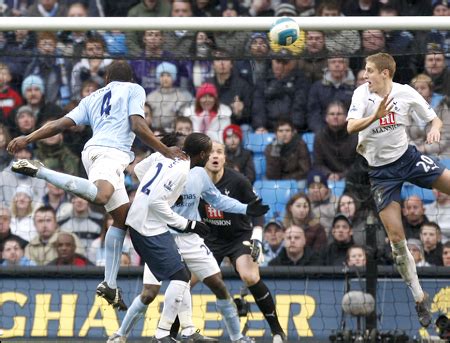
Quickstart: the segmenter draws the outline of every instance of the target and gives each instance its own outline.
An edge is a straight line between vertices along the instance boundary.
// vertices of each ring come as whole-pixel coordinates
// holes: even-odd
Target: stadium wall
[[[92,267],[87,269],[57,268],[52,270],[39,268],[1,269],[0,274],[0,340],[13,337],[20,338],[70,338],[99,339],[107,337],[117,330],[125,313],[116,311],[95,295],[93,291],[101,278],[101,268]],[[346,283],[346,277],[341,268],[326,267],[314,268],[263,268],[263,274],[275,299],[281,323],[292,341],[303,337],[311,341],[327,339],[329,335],[341,327],[341,303]],[[378,278],[377,300],[378,330],[383,331],[402,329],[409,337],[435,335],[435,329],[419,330],[419,324],[415,316],[414,303],[403,281],[399,279],[394,269],[382,267]],[[194,323],[205,335],[217,337],[224,336],[224,328],[220,316],[215,307],[215,296],[204,286],[200,284],[193,288],[193,305]],[[434,320],[440,314],[450,315],[450,279],[441,267],[419,270],[424,288],[431,295]],[[162,305],[164,286],[160,294],[147,310],[145,321],[140,321],[133,331],[130,338],[149,337],[154,334]],[[258,338],[269,338],[270,332],[250,294],[244,298],[250,303],[251,310],[248,316],[241,318],[242,328],[247,321],[249,328],[248,335]],[[126,301],[129,305],[142,288],[142,268],[130,268],[121,272],[120,284]],[[232,270],[225,270],[226,281],[233,296],[239,296],[242,282],[234,277]],[[351,290],[364,289],[364,271],[360,271],[361,278],[353,270],[347,274]],[[346,329],[356,328],[356,318],[346,318]]]

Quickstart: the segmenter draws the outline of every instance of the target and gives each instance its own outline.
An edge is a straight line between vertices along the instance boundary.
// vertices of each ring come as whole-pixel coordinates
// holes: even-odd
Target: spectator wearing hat
[[[11,223],[11,210],[5,205],[0,204],[0,250],[2,249],[1,248],[4,244],[6,240],[11,238],[16,239],[19,243],[20,247],[21,246],[23,250],[28,243],[29,242],[19,236],[12,233],[10,225]]]
[[[232,110],[232,115],[231,119],[233,123],[239,125],[251,123],[251,111],[253,91],[253,87],[242,77],[238,74],[234,68],[234,62],[226,56],[224,51],[217,50],[212,54],[217,58],[213,62],[214,77],[207,80],[207,82],[214,84],[218,91],[220,102],[229,106]]]
[[[420,240],[412,238],[411,238],[407,240],[407,246],[411,253],[414,259],[415,263],[417,267],[426,267],[431,266],[425,259],[424,255],[424,251],[422,243]]]
[[[345,16],[377,16],[379,13],[380,3],[376,0],[351,0],[346,2],[344,6],[342,11]]]
[[[345,263],[348,249],[354,245],[352,234],[352,226],[350,221],[343,213],[338,213],[333,219],[332,224],[331,235],[331,239],[326,250],[324,251],[323,256],[324,264],[330,266],[341,266]]]
[[[229,167],[233,168],[238,171],[245,175],[249,180],[252,184],[255,180],[255,169],[252,152],[248,150],[243,148],[242,143],[243,134],[241,129],[238,125],[232,124],[224,128],[223,135],[223,141],[225,145],[226,162]]]
[[[211,139],[223,143],[223,132],[226,127],[231,124],[232,111],[228,106],[220,103],[216,87],[212,84],[208,83],[203,83],[198,89],[196,95],[195,103],[189,107],[185,109],[183,115],[190,118],[193,124],[193,128],[194,132],[200,132],[208,135]]]
[[[264,227],[263,236],[264,263],[265,266],[272,260],[277,257],[284,246],[284,227],[282,223],[275,219],[271,219]]]
[[[30,187],[25,185],[21,185],[17,188],[11,203],[11,232],[16,235],[20,236],[23,240],[30,241],[36,234],[36,228],[35,228],[32,216],[33,216],[34,209],[38,207],[37,203],[33,203],[33,193]]]
[[[271,144],[267,145],[264,152],[267,164],[266,171],[266,177],[271,180],[292,179],[299,181],[304,181],[311,166],[310,156],[305,142],[296,134],[296,130],[292,122],[289,120],[280,119],[275,126],[275,138]]]
[[[269,43],[266,33],[256,32],[251,35],[246,45],[244,54],[250,58],[236,62],[236,68],[241,76],[247,80],[252,86],[254,86],[264,81],[270,68],[270,64],[268,57],[270,52]]]
[[[324,71],[327,65],[327,61],[328,51],[325,44],[325,33],[322,31],[316,31],[310,30],[306,32],[306,39],[305,48],[300,57],[299,63],[299,67],[305,74],[305,76],[313,82],[317,81],[322,79]]]
[[[46,181],[12,172],[11,165],[14,160],[23,159],[31,159],[33,155],[33,150],[28,146],[14,153],[12,160],[8,166],[0,172],[0,203],[11,204],[13,198],[19,185],[24,185],[28,187],[32,190],[32,202],[39,202],[45,193]]]
[[[313,83],[309,92],[307,108],[307,121],[308,129],[318,134],[326,125],[326,114],[327,106],[333,101],[338,100],[347,106],[351,101],[353,93],[355,81],[354,75],[349,66],[349,59],[342,57],[329,57],[327,60],[327,67],[324,71],[322,79]]]
[[[21,90],[23,97],[25,101],[25,105],[30,106],[35,117],[37,126],[41,125],[43,121],[50,117],[58,116],[58,117],[63,115],[63,110],[57,105],[51,102],[46,101],[45,96],[45,87],[44,82],[41,77],[34,75],[27,76],[22,83]],[[16,116],[16,109],[14,112],[14,119]]]
[[[29,106],[25,105],[18,108],[16,112],[15,119],[16,129],[14,133],[14,136],[26,135],[32,133],[36,128],[36,117],[34,116],[32,108]]]
[[[228,51],[233,57],[238,56],[242,56],[245,51],[245,46],[252,32],[243,31],[239,31],[229,30],[227,31],[219,31],[214,33],[216,42],[219,49],[223,49]],[[238,0],[220,0],[217,16],[230,17],[247,16],[248,14],[245,8],[241,6]]]
[[[327,244],[327,235],[325,230],[313,213],[310,200],[305,193],[297,193],[287,201],[284,222],[285,228],[294,225],[301,226],[305,232],[306,242],[306,246],[319,253]]]
[[[319,131],[315,136],[314,143],[314,168],[321,170],[324,174],[328,175],[328,180],[335,181],[345,179],[346,174],[350,167],[354,163],[356,156],[356,149],[359,138],[355,135],[349,135],[347,131],[347,124],[346,120],[347,114],[347,108],[341,101],[332,101],[327,105],[325,121],[327,125]]]
[[[269,266],[314,266],[322,264],[321,257],[310,248],[306,246],[306,242],[305,233],[302,227],[293,225],[287,228],[286,228],[284,241],[284,245],[277,257],[276,257],[269,262]]]
[[[9,237],[3,242],[2,247],[2,257],[3,261],[0,265],[5,266],[34,266],[37,264],[31,260],[24,256],[24,248],[21,244],[20,240],[14,237]]]
[[[159,87],[147,96],[147,102],[150,106],[152,111],[152,126],[162,128],[169,132],[173,131],[175,118],[183,111],[185,107],[190,105],[192,98],[191,94],[185,90],[174,86],[177,79],[177,68],[174,64],[167,62],[161,62],[156,69],[156,76],[159,81]]]
[[[312,211],[315,217],[319,219],[319,222],[328,232],[332,226],[333,219],[336,213],[335,206],[337,201],[334,195],[333,196],[328,186],[328,177],[320,171],[316,170],[313,170],[308,173],[307,182],[308,198],[310,199]]]
[[[10,85],[12,78],[10,70],[7,64],[3,63],[0,63],[0,114],[1,122],[7,125],[10,129],[13,125],[14,118],[11,115],[12,110],[22,105],[23,101],[21,97]]]
[[[307,95],[309,88],[309,82],[302,71],[298,69],[297,60],[293,58],[292,53],[287,50],[283,50],[272,56],[271,65],[271,70],[263,81],[256,85],[253,101],[252,112],[252,126],[256,132],[265,132],[274,130],[278,120],[283,119],[291,119],[295,128],[300,131],[306,129],[306,115]]]

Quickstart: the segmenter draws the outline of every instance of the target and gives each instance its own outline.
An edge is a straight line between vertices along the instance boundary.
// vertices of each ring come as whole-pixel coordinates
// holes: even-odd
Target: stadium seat
[[[292,195],[296,194],[298,192],[297,181],[295,180],[258,180],[260,181],[255,181],[254,186],[255,191],[262,197],[264,203],[268,204],[270,208],[269,212],[265,216],[267,221],[271,218],[281,218],[284,216],[285,208],[286,204]]]
[[[244,135],[244,148],[245,148],[251,151],[255,154],[264,154],[265,147],[269,144],[271,143],[275,136],[275,134],[271,133],[258,134],[256,133],[249,133],[246,138]]]
[[[328,185],[332,192],[332,194],[336,196],[336,197],[340,197],[343,193],[346,185],[345,180],[339,180],[337,181],[328,181]]]
[[[255,167],[255,172],[256,176],[255,181],[264,179],[266,171],[266,160],[264,155],[262,154],[257,154],[253,156],[253,160]]]
[[[313,132],[307,132],[302,134],[302,138],[303,140],[306,144],[311,155],[313,154],[314,147],[314,143],[315,135]]]
[[[440,162],[448,169],[450,169],[450,159],[441,159]]]
[[[415,195],[419,196],[423,201],[425,205],[431,203],[435,201],[435,197],[431,189],[425,189],[409,183],[405,183],[402,188],[401,195],[402,200],[403,200],[410,196]]]

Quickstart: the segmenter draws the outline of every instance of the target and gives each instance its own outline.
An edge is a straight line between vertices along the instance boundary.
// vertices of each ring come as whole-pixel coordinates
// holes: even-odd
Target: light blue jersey
[[[132,160],[134,157],[131,151],[131,147],[135,137],[130,125],[129,116],[134,115],[139,115],[144,117],[144,105],[146,97],[144,89],[139,85],[132,83],[114,81],[81,100],[80,104],[65,116],[74,121],[76,125],[90,125],[93,131],[93,136],[85,145],[85,149],[90,146],[104,146],[118,149],[122,151],[127,152]]]
[[[200,167],[194,167],[189,172],[186,185],[181,195],[183,198],[183,203],[184,204],[172,207],[173,210],[185,218],[192,220],[201,220],[201,219],[198,209],[199,203],[201,198],[208,203],[214,208],[226,212],[241,214],[246,214],[247,205],[242,203],[235,199],[224,195],[217,189],[204,169]]]

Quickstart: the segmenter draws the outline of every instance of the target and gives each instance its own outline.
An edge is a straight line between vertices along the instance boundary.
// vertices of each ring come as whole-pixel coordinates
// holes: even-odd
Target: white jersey
[[[130,156],[130,162],[134,159],[134,155],[130,150],[135,137],[130,125],[129,116],[134,115],[139,115],[144,117],[145,90],[139,85],[127,82],[120,82],[114,81],[83,99],[78,106],[65,116],[74,121],[76,125],[91,125],[93,132],[93,136],[85,145],[85,149],[90,146],[104,146],[118,149],[122,151],[127,152]]]
[[[414,114],[424,121],[428,123],[436,117],[436,113],[421,95],[410,86],[394,83],[389,97],[393,98],[393,110],[384,117],[374,122],[367,128],[359,132],[357,151],[367,159],[369,166],[382,166],[394,162],[404,154],[408,147],[408,142],[406,128],[410,122],[410,116]],[[357,88],[354,92],[351,105],[346,119],[359,119],[370,116],[376,112],[382,99],[379,95],[369,92],[368,83],[365,83]]]
[[[237,200],[224,195],[216,188],[211,179],[206,172],[204,168],[200,167],[194,167],[189,171],[186,185],[181,195],[183,197],[183,201],[181,205],[176,205],[172,207],[173,210],[185,218],[192,220],[201,220],[198,210],[201,197],[215,208],[225,212],[244,214],[246,213],[247,205],[242,203]],[[141,181],[146,171],[154,162],[153,154],[140,161],[134,168],[134,172],[139,180]],[[180,232],[171,230],[173,234],[179,234]]]
[[[127,215],[126,224],[130,226],[144,236],[153,236],[161,234],[168,231],[168,225],[183,231],[187,227],[188,220],[174,212],[171,208],[175,203],[181,194],[185,186],[190,167],[190,161],[178,159],[173,160],[165,157],[159,153],[155,153],[151,155],[151,163],[144,175],[136,192],[134,200]]]

